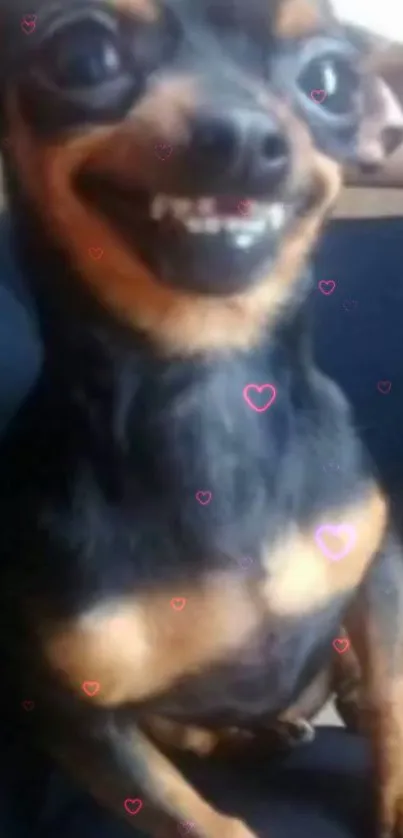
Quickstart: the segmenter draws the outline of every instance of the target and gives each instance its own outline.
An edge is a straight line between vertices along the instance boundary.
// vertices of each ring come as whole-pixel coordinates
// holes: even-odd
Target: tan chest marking
[[[84,614],[70,624],[43,627],[44,654],[52,668],[63,671],[66,683],[80,694],[84,681],[99,682],[99,692],[88,700],[107,705],[141,701],[168,689],[182,676],[198,672],[247,646],[264,622],[281,620],[315,612],[337,595],[347,593],[358,585],[381,541],[386,521],[386,503],[376,492],[353,508],[329,514],[307,532],[289,531],[284,539],[271,549],[268,545],[265,552],[266,580],[258,581],[252,577],[248,581],[236,570],[211,574],[192,590],[165,590],[157,594],[131,595],[112,600]],[[342,560],[332,561],[323,554],[315,539],[315,528],[328,523],[333,525],[344,524],[355,529],[356,537],[350,551]],[[173,608],[171,600],[180,605],[180,598],[186,598],[185,607]]]
[[[360,582],[373,556],[380,546],[387,522],[387,503],[378,490],[374,489],[365,499],[360,499],[355,506],[325,514],[305,532],[288,532],[283,540],[268,552],[266,562],[267,574],[263,589],[265,599],[272,614],[280,616],[302,615],[318,609],[332,598],[355,588]],[[343,554],[340,558],[331,558]]]

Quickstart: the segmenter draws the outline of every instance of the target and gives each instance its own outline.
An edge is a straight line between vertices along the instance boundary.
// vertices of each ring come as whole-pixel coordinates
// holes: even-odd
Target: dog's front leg
[[[393,535],[389,535],[382,551],[372,567],[352,607],[347,622],[347,627],[362,668],[363,680],[363,691],[367,699],[363,720],[372,744],[376,775],[376,795],[381,837],[403,838],[403,555],[402,546]]]
[[[48,749],[59,763],[104,806],[125,819],[133,829],[142,830],[148,835],[160,838],[178,838],[188,824],[192,824],[191,834],[197,838],[257,838],[241,821],[218,812],[203,799],[174,766],[151,742],[136,725],[119,717],[118,713],[108,711],[102,718],[87,719],[85,728],[72,725],[67,736],[63,725],[63,735],[57,734],[57,727],[48,730]]]

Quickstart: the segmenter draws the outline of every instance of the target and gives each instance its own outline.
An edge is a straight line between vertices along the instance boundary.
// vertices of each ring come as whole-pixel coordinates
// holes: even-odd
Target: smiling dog
[[[395,141],[378,116],[374,133],[374,105],[384,101],[379,85],[362,71],[362,55],[319,3],[221,0],[123,0],[115,2],[40,0],[34,27],[21,26],[21,4],[10,0],[0,14],[2,123],[7,142],[6,173],[17,252],[36,298],[46,355],[42,377],[11,428],[0,450],[2,647],[13,684],[35,699],[35,726],[42,742],[101,802],[151,834],[176,834],[178,823],[189,820],[199,838],[253,838],[247,825],[214,810],[191,786],[149,732],[156,719],[183,731],[262,730],[287,712],[330,662],[333,640],[345,622],[361,661],[368,698],[368,722],[379,781],[379,825],[403,837],[403,778],[402,581],[400,553],[390,533],[387,506],[352,428],[349,408],[339,390],[313,366],[306,304],[311,282],[304,264],[340,191],[342,162],[362,161]],[[319,548],[318,529],[330,539],[338,532],[353,533],[347,557],[334,561]],[[322,466],[331,460],[340,466],[331,476]]]

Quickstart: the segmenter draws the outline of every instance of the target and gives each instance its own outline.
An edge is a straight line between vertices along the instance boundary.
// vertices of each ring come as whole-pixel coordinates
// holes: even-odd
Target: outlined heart
[[[378,381],[377,386],[377,388],[380,393],[385,395],[390,393],[392,386],[392,385],[391,381],[385,380],[381,381]]]
[[[239,211],[241,214],[246,216],[250,211],[251,207],[251,201],[247,200],[242,200],[238,203],[237,207]]]
[[[277,393],[276,388],[271,384],[267,383],[262,385],[253,384],[249,384],[244,388],[243,393],[244,399],[250,408],[257,412],[263,412],[270,408],[276,399]],[[266,401],[259,407],[255,403],[249,393],[249,391],[256,391],[260,394],[265,390],[269,390],[270,394]]]
[[[248,556],[243,556],[245,557],[241,557],[238,561],[239,564],[242,569],[246,569],[250,568],[253,564],[253,560],[252,558]]]
[[[93,247],[89,248],[89,253],[91,257],[95,260],[99,260],[102,256],[104,252],[102,248],[96,248]]]
[[[90,697],[94,696],[95,695],[99,692],[100,688],[100,686],[99,682],[93,681],[87,681],[82,684],[82,688],[85,693]]]
[[[192,830],[195,826],[195,823],[190,821],[184,821],[179,824],[178,831],[183,835],[188,835]]]
[[[205,505],[209,504],[212,498],[212,493],[209,491],[203,491],[199,490],[196,494],[195,496],[197,500],[201,505]]]
[[[35,705],[34,701],[30,700],[25,700],[21,702],[21,705],[26,712],[29,712],[33,710],[35,706]]]
[[[167,143],[160,142],[156,144],[154,148],[157,158],[162,161],[165,161],[169,159],[173,151],[173,147]]]
[[[135,815],[142,809],[143,805],[143,801],[140,799],[126,799],[124,802],[124,807],[126,811],[129,815]]]
[[[322,89],[314,89],[316,90],[312,90],[310,94],[311,98],[314,102],[318,104],[322,104],[325,99],[326,99],[327,95],[326,91]]]
[[[353,546],[356,540],[356,533],[354,528],[347,524],[334,525],[326,524],[319,527],[315,533],[315,539],[318,546],[322,553],[328,558],[333,561],[337,561],[346,556]],[[344,546],[338,551],[331,550],[324,542],[324,536],[330,536],[344,542]]]
[[[323,294],[327,296],[332,294],[334,291],[336,287],[336,282],[333,280],[321,280],[318,284],[319,289]]]
[[[21,28],[24,33],[28,35],[34,33],[36,26],[37,16],[33,14],[28,14],[21,20]]]
[[[340,654],[344,653],[346,651],[350,648],[350,642],[348,638],[342,637],[344,638],[335,638],[332,643],[333,648]]]
[[[182,611],[186,604],[186,598],[181,597],[177,597],[172,599],[171,599],[170,603],[173,610],[178,611]]]

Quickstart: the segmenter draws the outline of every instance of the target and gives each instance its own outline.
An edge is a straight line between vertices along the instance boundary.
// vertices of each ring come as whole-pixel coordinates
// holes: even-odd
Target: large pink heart
[[[324,295],[329,295],[333,293],[336,287],[336,282],[333,280],[321,280],[318,284],[318,286],[321,291]]]
[[[315,537],[317,545],[323,554],[328,558],[334,561],[340,560],[342,558],[349,552],[356,540],[356,533],[354,527],[346,524],[334,525],[328,525],[326,524],[321,526],[316,530]],[[328,547],[324,542],[324,538],[326,534],[336,538],[344,542],[343,546],[339,551],[335,552]]]
[[[201,491],[199,490],[196,494],[195,496],[198,502],[202,505],[206,505],[211,501],[212,497],[212,493],[209,491]]]
[[[243,396],[246,402],[250,408],[257,412],[264,412],[272,405],[276,398],[277,394],[276,388],[271,384],[266,383],[262,385],[250,384],[245,387],[243,391]],[[255,391],[260,394],[265,390],[271,391],[267,401],[259,407],[252,400],[249,391]]]

